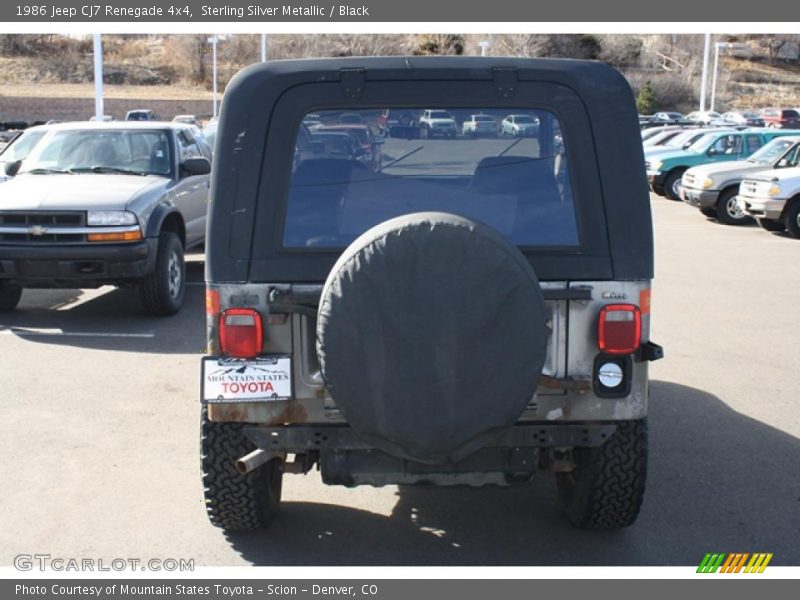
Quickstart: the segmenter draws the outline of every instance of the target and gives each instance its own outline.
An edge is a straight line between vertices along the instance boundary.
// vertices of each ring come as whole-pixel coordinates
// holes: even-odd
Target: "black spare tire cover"
[[[456,215],[432,212],[411,214],[385,221],[363,234],[346,249],[329,274],[321,296],[317,328],[317,352],[327,389],[353,429],[372,444],[393,455],[426,463],[456,462],[490,442],[501,428],[514,424],[534,395],[546,355],[546,330],[543,299],[537,277],[522,253],[490,227]]]

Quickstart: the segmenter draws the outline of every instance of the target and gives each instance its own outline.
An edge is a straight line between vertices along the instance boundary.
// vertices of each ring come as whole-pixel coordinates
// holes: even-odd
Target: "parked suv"
[[[799,132],[791,131],[739,130],[719,130],[708,132],[689,147],[659,154],[649,159],[646,163],[648,180],[654,193],[664,195],[673,200],[680,200],[681,179],[685,171],[689,168],[704,164],[731,161],[744,160],[776,136]]]
[[[104,285],[137,286],[148,314],[171,315],[181,308],[185,286],[184,249],[204,242],[209,185],[210,150],[192,126],[178,123],[120,122],[116,123],[72,123],[52,126],[24,160],[6,164],[7,175],[17,175],[0,189],[0,310],[12,310],[18,303],[23,288],[86,288]]]
[[[320,470],[324,484],[347,486],[426,483],[508,486],[529,481],[540,468],[555,474],[561,506],[571,522],[583,528],[621,528],[634,523],[644,496],[647,455],[648,362],[661,356],[660,348],[649,341],[653,240],[636,111],[629,85],[617,71],[595,62],[470,57],[405,57],[282,61],[249,67],[230,81],[222,111],[213,175],[206,272],[208,354],[201,362],[203,488],[210,521],[228,531],[268,526],[279,507],[283,474]],[[537,134],[517,139],[453,140],[445,157],[431,140],[387,138],[381,170],[372,171],[356,160],[298,158],[293,151],[305,115],[314,110],[325,119],[339,109],[365,115],[379,106],[412,110],[447,105],[476,114],[536,114]]]
[[[11,178],[5,172],[5,164],[23,160],[34,148],[48,130],[49,125],[41,125],[28,128],[12,139],[8,145],[0,151],[0,184]]]
[[[697,208],[706,216],[716,218],[719,222],[730,225],[742,224],[749,221],[748,216],[741,210],[737,197],[742,179],[760,171],[797,166],[800,159],[800,135],[775,138],[756,152],[748,160],[708,164],[688,169],[683,175],[682,180],[681,198],[686,203]]]
[[[751,176],[742,181],[739,197],[740,208],[748,215],[756,219],[760,226],[767,231],[776,232],[786,230],[793,238],[800,238],[800,167],[795,167],[773,172],[762,172]]]
[[[419,125],[421,129],[421,136],[428,137],[440,136],[452,138],[456,137],[457,133],[457,126],[454,117],[447,110],[425,110],[422,115],[419,121]]]
[[[762,110],[761,116],[762,116],[764,123],[767,127],[783,129],[800,129],[800,113],[793,109],[788,109],[768,108]]]

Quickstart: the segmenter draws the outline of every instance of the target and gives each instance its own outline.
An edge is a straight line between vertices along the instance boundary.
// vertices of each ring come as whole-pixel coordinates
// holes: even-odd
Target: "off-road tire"
[[[167,231],[162,231],[159,236],[155,268],[151,273],[143,278],[139,284],[140,296],[146,312],[153,316],[168,316],[177,313],[181,308],[185,294],[186,274],[183,246],[177,234]],[[171,279],[176,275],[180,278],[176,289],[171,284]]]
[[[664,186],[664,193],[670,200],[680,201],[680,196],[675,191],[676,183],[679,183],[684,173],[685,169],[677,169],[672,171],[671,171],[665,179]]]
[[[269,526],[279,509],[282,485],[281,459],[276,458],[244,476],[235,467],[235,461],[253,451],[255,447],[242,433],[243,425],[238,423],[212,422],[208,420],[206,411],[203,407],[201,426],[201,456],[205,502],[208,518],[213,525],[227,531],[255,530]]]
[[[767,231],[772,232],[780,232],[785,231],[786,227],[785,223],[781,221],[771,219],[757,218],[756,221],[761,228]]]
[[[560,504],[566,515],[574,526],[585,529],[618,529],[632,525],[637,517],[642,503],[645,487],[647,463],[647,420],[618,422],[616,432],[601,446],[593,448],[574,448],[573,453],[575,467],[572,472],[558,473],[556,477]]]
[[[22,287],[17,284],[4,282],[0,282],[0,312],[9,312],[15,309],[19,302],[22,292]]]
[[[785,215],[785,224],[787,232],[794,238],[800,238],[800,199],[796,199],[787,209]]]
[[[720,193],[715,207],[716,217],[720,223],[728,225],[743,225],[752,221],[742,210],[733,211],[737,214],[741,214],[741,218],[735,218],[730,212],[730,205],[738,194],[738,188],[730,188]]]

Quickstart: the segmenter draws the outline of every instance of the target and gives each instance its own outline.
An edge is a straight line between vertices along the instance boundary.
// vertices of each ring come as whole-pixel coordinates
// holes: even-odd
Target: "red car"
[[[790,129],[800,128],[800,113],[793,109],[766,108],[761,111],[765,126],[773,128]]]
[[[375,137],[368,126],[363,124],[341,124],[337,125],[326,125],[317,127],[314,132],[336,131],[349,133],[356,140],[361,151],[357,158],[361,162],[372,170],[376,171],[380,169],[382,165],[382,154],[380,144],[376,143]]]

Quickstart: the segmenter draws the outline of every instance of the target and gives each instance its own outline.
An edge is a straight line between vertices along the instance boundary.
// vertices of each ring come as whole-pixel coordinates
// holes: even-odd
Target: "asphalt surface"
[[[697,565],[707,551],[773,552],[773,565],[800,565],[800,410],[794,384],[800,369],[800,320],[796,319],[800,285],[800,242],[753,227],[726,227],[709,221],[689,206],[653,197],[657,270],[652,303],[652,339],[665,347],[667,358],[652,365],[650,470],[646,500],[637,524],[620,532],[587,532],[574,529],[558,514],[553,478],[544,473],[531,487],[496,489],[387,487],[350,489],[323,486],[318,474],[285,476],[283,511],[270,530],[226,537],[207,522],[203,505],[198,453],[199,361],[205,345],[201,254],[190,256],[187,302],[180,315],[162,320],[144,316],[134,293],[110,288],[92,291],[25,291],[18,311],[0,316],[0,451],[4,473],[0,507],[0,565],[10,565],[17,554],[47,553],[58,557],[193,558],[200,565]]]

